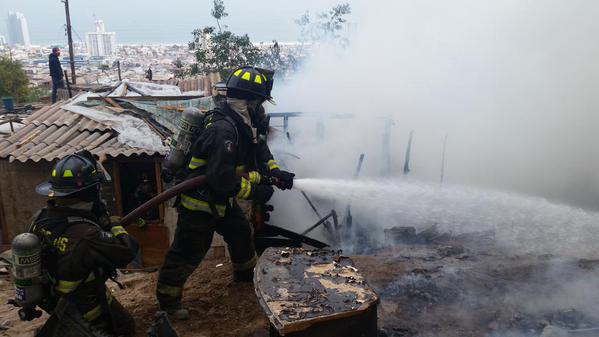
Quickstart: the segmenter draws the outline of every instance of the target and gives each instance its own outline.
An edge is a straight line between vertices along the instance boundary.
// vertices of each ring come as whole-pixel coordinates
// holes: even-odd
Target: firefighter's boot
[[[182,308],[178,308],[180,309],[176,309],[168,310],[166,311],[170,318],[174,319],[175,320],[187,320],[190,318],[190,314],[188,309]]]

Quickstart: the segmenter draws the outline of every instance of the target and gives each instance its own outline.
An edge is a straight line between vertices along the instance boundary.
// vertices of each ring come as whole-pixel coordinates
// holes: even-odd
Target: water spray
[[[456,234],[489,231],[494,231],[497,244],[519,253],[534,253],[578,257],[599,257],[599,251],[596,247],[599,237],[599,230],[596,226],[599,221],[599,214],[561,204],[551,202],[545,199],[508,192],[467,187],[446,185],[441,189],[439,185],[408,180],[392,179],[379,180],[373,179],[351,180],[329,179],[295,179],[294,187],[318,198],[342,205],[349,200],[356,218],[360,219],[361,224],[370,228],[374,231],[396,226],[411,226],[421,230],[437,224],[439,230]]]

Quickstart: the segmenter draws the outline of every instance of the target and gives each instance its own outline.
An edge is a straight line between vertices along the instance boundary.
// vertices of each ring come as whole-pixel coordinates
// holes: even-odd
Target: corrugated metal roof
[[[50,106],[46,106],[35,112],[22,122],[26,125],[7,138],[0,138],[0,158],[8,158],[11,162],[15,160],[22,162],[31,161],[38,162],[42,160],[51,161],[62,158],[69,154],[85,149],[99,156],[105,155],[109,157],[143,155],[141,154],[152,155],[160,154],[159,152],[133,147],[118,142],[118,133],[107,123],[98,122],[79,114],[61,109],[68,101],[62,101]]]

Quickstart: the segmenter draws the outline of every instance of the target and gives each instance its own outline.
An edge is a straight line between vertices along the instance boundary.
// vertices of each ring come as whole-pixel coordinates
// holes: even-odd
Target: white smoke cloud
[[[596,125],[598,120],[595,110],[598,105],[599,51],[595,36],[599,30],[599,5],[591,0],[469,1],[468,0],[381,1],[353,2],[354,8],[362,8],[350,18],[356,24],[351,37],[351,44],[346,50],[324,47],[317,50],[303,68],[284,86],[276,86],[275,96],[279,105],[270,111],[304,111],[315,116],[291,120],[291,147],[284,137],[276,137],[274,150],[288,151],[300,156],[301,160],[282,155],[287,165],[301,177],[323,177],[348,178],[352,176],[360,153],[366,154],[362,176],[377,177],[382,170],[383,134],[386,118],[392,118],[390,150],[392,175],[401,175],[408,134],[414,129],[411,178],[438,183],[441,167],[441,156],[444,136],[448,135],[445,177],[448,183],[486,187],[530,194],[588,209],[597,209],[599,186]],[[277,193],[275,221],[281,225],[303,229],[316,220],[297,192]],[[322,139],[318,138],[318,121],[323,120],[325,133]],[[353,119],[332,118],[333,113],[353,114]]]

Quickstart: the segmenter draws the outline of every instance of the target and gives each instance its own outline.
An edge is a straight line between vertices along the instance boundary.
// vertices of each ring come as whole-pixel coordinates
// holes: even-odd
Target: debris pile
[[[342,319],[351,324],[360,321],[369,321],[368,316],[376,315],[376,305],[379,298],[368,285],[350,259],[332,250],[307,250],[300,248],[269,248],[262,255],[256,268],[255,277],[256,294],[271,323],[278,332],[283,335],[314,329],[321,331],[329,331],[329,336],[348,336],[337,331],[332,335],[331,324],[338,324]],[[371,330],[376,331],[376,323]]]
[[[341,312],[358,312],[378,301],[377,337],[439,336],[450,337],[476,336],[513,337],[597,336],[599,321],[596,305],[599,301],[599,261],[592,259],[567,259],[549,255],[517,254],[503,249],[493,243],[493,233],[489,232],[456,235],[438,232],[432,229],[420,232],[404,229],[388,231],[388,233],[407,233],[415,239],[404,244],[389,240],[385,247],[371,248],[367,254],[346,258],[337,251],[325,250],[314,251],[297,248],[272,248],[265,251],[257,267],[255,293],[250,284],[235,284],[232,280],[231,265],[221,258],[211,257],[206,259],[186,284],[183,305],[190,308],[194,320],[171,322],[180,336],[203,337],[219,336],[238,337],[258,337],[277,336],[272,331],[298,331],[328,320]],[[115,296],[132,314],[136,320],[138,336],[145,336],[158,308],[154,294],[156,273],[132,273],[119,278],[126,288],[120,291],[114,284],[108,283]],[[14,308],[5,305],[0,308],[0,336],[31,336],[47,316],[31,323],[19,321]],[[0,300],[4,303],[14,295],[11,283],[5,275],[0,280]],[[360,315],[354,315],[349,322],[370,323],[368,319],[360,321]],[[269,332],[269,324],[275,328]]]
[[[458,235],[436,233],[434,229],[418,233],[413,229],[402,227],[385,231],[387,246],[373,251],[368,255],[352,257],[356,264],[380,296],[379,317],[379,337],[434,336],[456,337],[461,336],[521,337],[555,336],[548,334],[560,329],[566,332],[566,336],[594,336],[599,326],[599,317],[595,303],[597,296],[593,294],[599,286],[596,282],[599,272],[592,260],[565,259],[554,256],[529,254],[517,255],[494,244],[492,232],[473,233]]]

